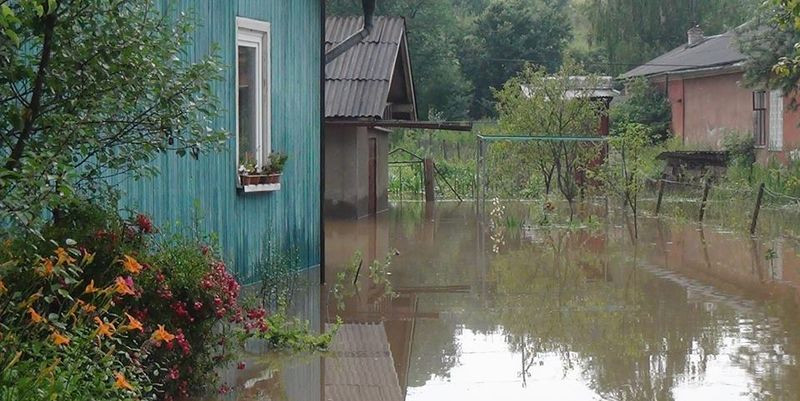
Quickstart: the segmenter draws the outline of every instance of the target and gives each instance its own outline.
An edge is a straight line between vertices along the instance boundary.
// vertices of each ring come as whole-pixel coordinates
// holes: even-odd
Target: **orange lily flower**
[[[142,323],[128,313],[125,313],[126,318],[130,321],[129,322],[125,327],[126,329],[131,331],[136,330],[143,331],[143,327]]]
[[[164,342],[170,342],[176,337],[165,330],[163,325],[158,325],[158,329],[153,332],[151,339],[157,343]]]
[[[117,277],[115,281],[114,291],[119,294],[124,295],[135,295],[135,293],[131,287],[126,283],[125,279],[121,277]]]
[[[59,247],[54,252],[58,259],[57,262],[58,265],[62,265],[65,263],[72,265],[75,263],[76,259],[69,255],[68,251],[61,247]]]
[[[142,269],[142,265],[134,258],[128,255],[124,255],[124,259],[122,263],[124,270],[132,274],[139,274]]]
[[[37,270],[38,274],[44,277],[48,277],[52,275],[54,271],[54,265],[52,260],[48,258],[44,259],[42,259],[42,264],[41,269]]]
[[[96,253],[90,253],[87,251],[86,251],[83,256],[81,264],[82,263],[83,265],[87,265],[92,263],[95,257]]]
[[[42,291],[41,287],[36,293],[32,294],[24,301],[19,304],[20,309],[24,309],[31,306],[35,301],[42,297],[43,297]]]
[[[8,291],[8,290],[3,281],[3,280],[0,279],[0,295],[1,295]]]
[[[53,342],[57,345],[67,345],[70,343],[70,339],[68,337],[64,336],[57,332],[53,332],[52,337],[51,337]]]
[[[90,314],[94,312],[98,308],[94,305],[89,303],[83,303],[82,309],[86,314]]]
[[[129,390],[130,391],[134,391],[134,389],[132,385],[127,381],[123,374],[118,372],[114,374],[115,378],[115,381],[114,386],[118,388],[119,389]]]
[[[95,333],[96,336],[102,336],[111,337],[116,329],[112,323],[106,323],[98,317],[95,317],[94,320],[98,327]]]
[[[30,318],[33,323],[40,323],[43,321],[43,317],[39,314],[32,308],[28,308],[27,312],[30,314]]]
[[[91,294],[96,292],[99,291],[95,286],[94,284],[94,280],[91,280],[89,284],[86,287],[84,291],[85,294]]]

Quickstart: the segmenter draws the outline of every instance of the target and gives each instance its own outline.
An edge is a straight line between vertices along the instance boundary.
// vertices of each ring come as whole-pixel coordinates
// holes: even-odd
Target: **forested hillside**
[[[551,71],[558,69],[566,56],[583,64],[586,70],[598,74],[617,75],[685,42],[687,29],[697,23],[709,34],[721,33],[744,22],[759,4],[757,0],[378,0],[377,15],[406,16],[421,118],[456,120],[492,117],[495,112],[492,88],[498,88],[528,62],[542,66]],[[360,15],[361,0],[327,0],[328,15]]]

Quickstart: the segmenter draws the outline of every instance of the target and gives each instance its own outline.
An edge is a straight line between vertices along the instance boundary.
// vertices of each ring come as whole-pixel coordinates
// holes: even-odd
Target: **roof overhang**
[[[736,73],[740,73],[744,71],[744,60],[735,62],[724,64],[691,68],[678,70],[668,71],[647,75],[628,76],[619,78],[619,80],[624,81],[635,79],[639,77],[643,77],[654,82],[663,82],[667,80],[667,77],[671,78],[676,77],[684,79],[700,78],[705,77],[731,74]]]
[[[442,130],[451,131],[472,131],[473,125],[472,121],[456,121],[452,122],[432,121],[385,120],[375,119],[334,119],[328,118],[325,122],[326,125],[334,126],[355,127],[382,128],[401,128],[424,129]]]

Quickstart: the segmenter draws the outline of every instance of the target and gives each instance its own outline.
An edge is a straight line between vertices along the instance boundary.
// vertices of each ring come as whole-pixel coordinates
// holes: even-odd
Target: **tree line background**
[[[454,120],[495,118],[496,112],[492,88],[497,89],[521,70],[526,62],[541,66],[551,72],[557,71],[567,57],[582,64],[587,72],[615,76],[649,60],[658,55],[686,42],[686,30],[698,23],[708,35],[719,34],[736,27],[752,16],[761,1],[755,0],[391,0],[378,0],[376,15],[402,16],[406,18],[416,85],[420,118]],[[361,15],[361,0],[327,0],[328,15]]]

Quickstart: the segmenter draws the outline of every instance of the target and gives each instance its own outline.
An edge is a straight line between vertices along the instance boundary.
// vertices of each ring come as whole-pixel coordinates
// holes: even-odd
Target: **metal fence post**
[[[750,229],[750,235],[754,235],[757,227],[757,223],[759,215],[765,189],[765,184],[762,182],[759,187],[759,190],[757,194],[756,202],[755,207],[752,218]]]
[[[664,180],[663,178],[659,180],[658,187],[658,194],[656,207],[655,212],[656,215],[659,215],[662,203],[663,196],[665,184]]]
[[[699,222],[703,222],[704,218],[707,201],[709,192],[710,191],[711,181],[710,179],[706,179],[703,194],[703,196],[700,207]]]

